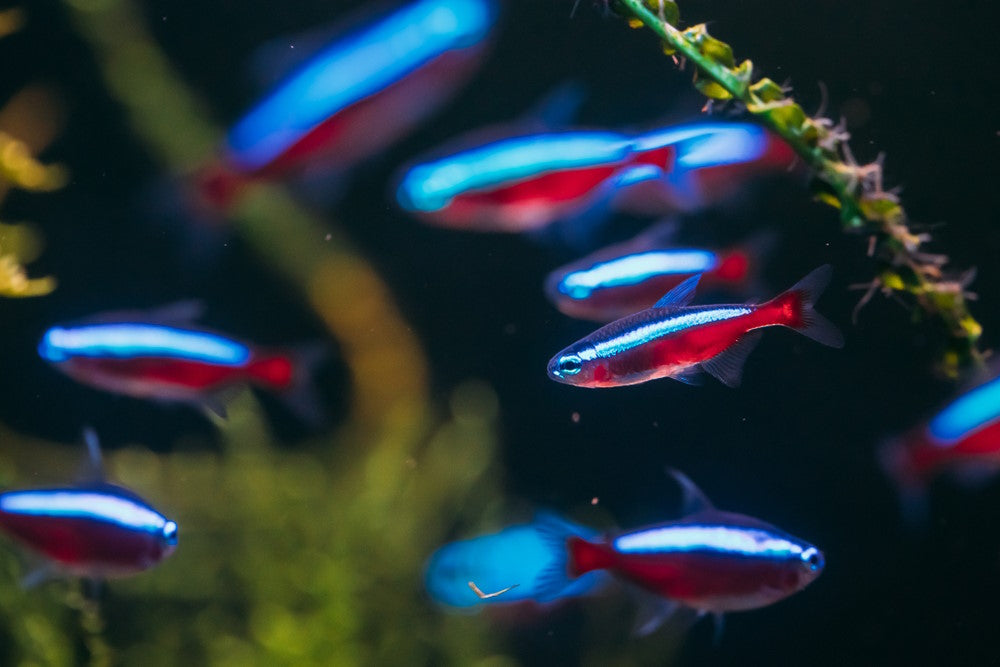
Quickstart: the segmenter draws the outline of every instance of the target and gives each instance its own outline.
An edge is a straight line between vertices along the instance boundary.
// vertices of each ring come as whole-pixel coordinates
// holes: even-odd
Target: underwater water
[[[544,98],[569,80],[579,85],[583,101],[568,126],[634,132],[698,119],[703,101],[646,30],[633,30],[597,3],[520,0],[503,3],[488,45],[426,114],[362,158],[302,174],[266,176],[224,206],[197,200],[198,170],[217,156],[228,129],[255,104],[277,75],[303,32],[344,21],[370,2],[30,0],[23,27],[0,40],[3,103],[34,83],[56,92],[26,114],[54,132],[40,158],[68,169],[68,181],[54,192],[7,192],[0,221],[33,223],[45,246],[28,273],[59,279],[51,295],[0,302],[0,489],[73,484],[86,457],[79,433],[88,425],[100,435],[108,475],[179,524],[177,551],[147,572],[109,581],[94,595],[73,579],[59,578],[25,589],[18,583],[37,563],[10,539],[0,539],[0,664],[583,664],[987,664],[998,660],[992,635],[1000,578],[1000,482],[934,478],[922,522],[908,526],[876,454],[881,444],[918,426],[968,386],[934,376],[939,334],[904,305],[877,295],[852,321],[852,312],[874,270],[863,238],[840,231],[836,211],[814,202],[803,175],[768,174],[719,205],[675,216],[682,245],[729,247],[765,230],[774,235],[756,298],[773,297],[818,266],[832,264],[834,277],[816,307],[845,334],[844,349],[825,347],[787,330],[768,330],[746,364],[742,386],[691,386],[669,379],[593,391],[554,382],[545,374],[549,358],[597,327],[563,315],[547,301],[542,287],[549,270],[646,229],[652,218],[614,211],[579,237],[467,232],[430,224],[401,209],[393,195],[402,168],[466,133],[490,127],[489,136],[531,125]],[[846,120],[859,163],[885,153],[886,188],[897,186],[911,216],[956,267],[976,267],[974,313],[984,326],[984,349],[994,347],[999,326],[998,135],[992,44],[978,29],[991,14],[984,3],[724,3],[680,3],[686,23],[703,22],[774,80],[789,83],[805,108]],[[529,522],[540,508],[600,532],[629,529],[681,517],[682,494],[665,469],[681,470],[721,509],[765,520],[823,550],[826,568],[810,586],[768,607],[729,614],[718,641],[710,618],[636,637],[632,629],[642,600],[620,584],[555,604],[491,602],[460,613],[434,602],[424,587],[425,564],[438,547]],[[193,298],[204,304],[200,324],[270,350],[318,350],[306,372],[320,416],[268,389],[227,393],[226,420],[184,402],[138,399],[75,381],[38,356],[38,342],[49,327],[111,311],[146,311]]]

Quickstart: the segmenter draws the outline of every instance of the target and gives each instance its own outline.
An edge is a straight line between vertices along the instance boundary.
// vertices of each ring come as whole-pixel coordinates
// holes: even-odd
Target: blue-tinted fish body
[[[694,188],[703,171],[730,169],[744,160],[760,162],[768,154],[769,136],[758,126],[735,123],[731,124],[697,124],[678,126],[640,135],[595,131],[563,131],[514,136],[473,146],[411,167],[402,179],[396,195],[400,205],[432,223],[469,230],[521,232],[534,230],[600,206],[662,214],[676,210],[681,199],[675,191],[681,179],[687,190]],[[690,199],[695,195],[685,191],[684,197]]]
[[[551,541],[567,545],[566,560],[553,568],[547,581],[554,587],[563,586],[565,579],[596,571],[606,571],[661,597],[672,607],[683,606],[705,613],[719,614],[763,607],[800,591],[819,576],[824,566],[824,556],[816,547],[769,524],[748,516],[716,510],[692,482],[679,473],[673,472],[685,491],[688,508],[696,510],[679,520],[611,534],[595,539],[551,531]]]
[[[740,289],[750,282],[759,259],[750,247],[738,247],[722,250],[674,246],[657,229],[651,233],[644,233],[631,240],[607,247],[551,272],[545,282],[545,295],[561,312],[574,318],[608,322],[649,308],[665,294],[696,274],[702,274],[702,284],[709,288]]]
[[[497,533],[449,543],[436,551],[429,561],[425,576],[425,584],[429,594],[439,603],[454,607],[469,607],[482,604],[500,604],[524,601],[544,603],[587,593],[601,584],[601,574],[588,575],[554,588],[540,578],[555,563],[565,561],[565,545],[554,544],[545,537],[545,526],[556,525],[567,534],[591,536],[596,532],[547,513],[539,515],[533,523],[511,526]],[[472,581],[482,592],[489,593],[511,588],[499,596],[482,599],[468,586]]]
[[[326,46],[301,65],[233,126],[227,137],[227,162],[237,172],[248,175],[279,172],[320,156],[346,165],[387,145],[438,106],[470,73],[497,16],[494,0],[417,0],[377,19]]]
[[[224,335],[200,329],[190,322],[189,303],[147,312],[100,315],[85,323],[54,327],[46,331],[37,347],[39,355],[58,369],[81,383],[107,391],[139,398],[190,403],[218,412],[223,411],[218,395],[229,387],[250,384],[277,392],[306,417],[314,408],[308,385],[308,367],[319,354],[260,349]]]
[[[89,487],[46,488],[0,492],[0,530],[32,550],[53,562],[61,570],[74,575],[101,578],[130,575],[152,567],[170,555],[177,545],[177,525],[140,498],[123,488],[108,484]]]

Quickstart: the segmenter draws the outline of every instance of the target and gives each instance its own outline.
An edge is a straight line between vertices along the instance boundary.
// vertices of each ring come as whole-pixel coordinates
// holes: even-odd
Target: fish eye
[[[167,521],[163,527],[162,532],[162,536],[167,545],[172,546],[176,546],[178,539],[178,525],[173,521]]]
[[[571,375],[578,373],[582,368],[582,363],[579,357],[575,355],[568,355],[561,358],[558,363],[558,369],[562,374]]]
[[[810,547],[802,552],[801,559],[804,565],[811,571],[817,571],[823,567],[824,563],[822,553],[814,547]]]

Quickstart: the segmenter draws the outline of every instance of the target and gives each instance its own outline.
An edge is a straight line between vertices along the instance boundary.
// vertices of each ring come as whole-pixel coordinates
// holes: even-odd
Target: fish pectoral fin
[[[659,300],[654,304],[653,308],[664,308],[669,307],[676,308],[688,305],[694,297],[701,274],[697,274],[685,280],[668,292]]]
[[[701,368],[727,386],[735,388],[741,385],[743,368],[747,358],[759,342],[763,332],[758,330],[746,333],[730,347],[721,353],[700,364]]]
[[[203,410],[210,419],[219,419],[225,421],[227,418],[227,409],[224,400],[218,396],[207,396],[199,403]]]

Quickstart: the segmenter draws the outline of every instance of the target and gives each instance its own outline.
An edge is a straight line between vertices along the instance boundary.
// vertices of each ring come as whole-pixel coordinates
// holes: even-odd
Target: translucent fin
[[[57,577],[59,572],[49,563],[42,563],[29,571],[20,581],[20,585],[23,590],[29,590]]]
[[[674,601],[669,600],[637,587],[631,586],[628,591],[636,601],[636,615],[633,627],[633,634],[640,637],[647,636],[661,629],[670,634],[679,636],[686,632],[701,615],[696,610]]]
[[[105,482],[105,476],[101,449],[98,437],[95,430],[90,425],[83,428],[82,435],[87,451],[87,457],[79,475],[79,481],[83,484],[93,484]]]
[[[200,319],[206,309],[203,301],[196,299],[188,299],[174,302],[150,309],[110,311],[91,316],[79,321],[85,324],[100,324],[124,322],[138,322],[171,326],[190,325]]]
[[[217,419],[225,421],[227,418],[227,408],[222,398],[218,396],[206,396],[200,403],[200,405],[210,419]]]
[[[648,636],[669,622],[680,609],[682,605],[662,598],[654,598],[650,596],[649,602],[638,606],[633,627],[633,635],[639,637]]]
[[[832,267],[828,265],[823,265],[810,273],[784,293],[799,293],[801,299],[802,315],[802,324],[795,329],[810,338],[826,345],[837,348],[843,347],[844,343],[843,335],[835,325],[814,310],[814,304],[828,284],[832,275]]]
[[[693,481],[680,471],[672,468],[667,468],[667,472],[677,483],[681,487],[682,493],[682,515],[686,516],[706,511],[715,510],[714,506],[707,496]]]
[[[759,342],[763,332],[758,329],[745,334],[726,350],[712,358],[700,364],[701,368],[708,372],[725,385],[735,388],[741,384],[743,368],[747,358]]]
[[[704,375],[697,366],[678,374],[670,376],[673,379],[686,384],[694,386],[700,386],[704,384]]]
[[[584,84],[579,81],[566,81],[553,88],[530,109],[525,116],[523,124],[529,128],[537,127],[544,130],[558,129],[570,125],[574,120],[586,97],[586,90]]]
[[[701,274],[697,274],[683,281],[667,293],[659,300],[654,304],[653,308],[680,307],[688,305],[694,297]]]
[[[569,555],[568,540],[577,536],[576,527],[552,511],[540,511],[536,513],[533,525],[537,533],[547,544],[552,558],[548,566],[536,575],[534,586],[536,591],[535,599],[539,601],[554,599],[575,579],[570,573],[571,564]]]
[[[308,426],[315,427],[321,426],[325,419],[325,411],[314,381],[316,367],[329,357],[329,349],[323,343],[310,343],[295,347],[289,354],[293,367],[292,382],[288,387],[280,392],[278,396],[291,412]]]
[[[722,636],[724,629],[724,614],[721,612],[716,612],[712,614],[714,622],[714,631],[713,640],[715,645],[718,646],[721,642]]]

